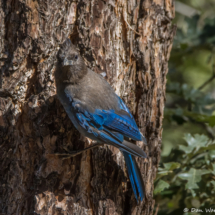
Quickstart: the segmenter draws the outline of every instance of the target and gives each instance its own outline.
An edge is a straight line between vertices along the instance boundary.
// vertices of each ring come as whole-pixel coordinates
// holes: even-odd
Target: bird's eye
[[[78,55],[75,55],[75,60],[77,60],[78,59]]]

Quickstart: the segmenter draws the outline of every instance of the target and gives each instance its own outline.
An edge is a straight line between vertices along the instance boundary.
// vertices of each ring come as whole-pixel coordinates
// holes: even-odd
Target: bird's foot
[[[90,149],[97,148],[95,147],[101,146],[104,144],[97,143],[95,144],[94,144],[84,149],[80,150],[70,151],[68,149],[64,149],[70,153],[55,153],[55,155],[63,157],[62,158],[62,160],[69,159],[67,158],[75,157],[75,156],[80,154]]]

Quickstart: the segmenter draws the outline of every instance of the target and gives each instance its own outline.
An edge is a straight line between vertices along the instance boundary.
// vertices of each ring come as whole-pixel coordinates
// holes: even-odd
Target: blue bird
[[[140,132],[132,115],[127,107],[120,97],[116,95],[114,91],[105,79],[100,75],[95,73],[86,66],[83,59],[69,39],[67,39],[62,45],[58,53],[58,61],[55,73],[55,78],[57,91],[57,95],[64,108],[72,122],[78,131],[85,136],[95,141],[99,144],[103,143],[112,145],[120,149],[124,156],[130,180],[135,197],[139,202],[139,198],[142,201],[144,197],[144,188],[139,170],[135,161],[134,156],[145,158],[147,157],[144,151],[136,145],[128,141],[129,138],[146,143],[146,139]],[[91,146],[86,149],[92,148]]]

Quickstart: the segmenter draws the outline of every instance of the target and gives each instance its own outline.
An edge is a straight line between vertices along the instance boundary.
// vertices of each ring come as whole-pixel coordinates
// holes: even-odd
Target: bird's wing
[[[85,129],[85,130],[88,134],[92,134],[100,141],[104,143],[112,145],[118,148],[123,151],[127,152],[132,155],[146,158],[147,157],[144,151],[139,148],[139,147],[132,143],[125,141],[123,135],[117,132],[111,131],[107,129],[101,129],[101,127],[100,126],[100,131],[94,124],[93,126],[89,119],[84,114],[80,113],[76,113],[76,116],[78,120],[81,127]]]
[[[75,115],[79,124],[88,134],[92,134],[99,140],[107,144],[110,144],[116,147],[133,155],[142,157],[146,157],[146,154],[137,146],[124,140],[124,136],[133,137],[134,139],[141,138],[140,134],[138,134],[139,131],[136,125],[136,128],[132,123],[132,121],[126,111],[123,110],[116,114],[114,110],[102,110],[96,109],[94,113],[89,112],[83,102],[79,101],[75,101],[73,100],[72,104],[73,112]]]
[[[120,97],[118,95],[119,105],[120,103],[120,108],[128,113],[131,119],[133,119],[134,123],[136,124],[135,120],[134,122],[134,117],[133,116],[130,112],[130,111],[126,105]]]
[[[120,108],[128,113],[131,119],[133,120],[133,124],[135,124],[136,126],[137,128],[137,126],[133,116],[130,112],[128,108],[121,98],[119,97],[118,97],[120,105]],[[141,139],[144,143],[145,144],[147,145],[147,143],[146,139],[139,130],[140,129],[138,129],[140,136],[141,134]]]
[[[141,141],[142,140],[142,136],[130,112],[127,112],[126,109],[114,110],[104,110],[96,109],[93,114],[89,111],[88,111],[86,106],[82,101],[78,100],[72,100],[72,105],[74,109],[77,113],[76,116],[79,112],[79,116],[81,113],[86,119],[90,125],[100,130],[111,130],[112,133],[117,136],[117,132],[118,132],[124,136],[125,136],[132,139]],[[120,101],[125,108],[126,108],[125,104],[121,101]]]
[[[96,109],[94,113],[90,116],[92,116],[92,123],[96,123],[104,128],[110,129],[109,130],[118,132],[124,136],[125,136],[134,140],[138,140],[141,141],[142,139],[142,137],[137,126],[135,122],[129,115],[126,111],[122,110],[117,111],[113,110],[104,110]]]
[[[91,112],[87,110],[87,107],[82,101],[78,100],[72,100],[72,105],[77,116],[81,114],[85,117],[89,125],[90,125],[100,130],[109,130],[111,134],[112,133],[116,135],[120,135],[117,132],[121,134],[126,137],[130,138],[134,140],[140,141],[142,140],[142,136],[135,122],[133,117],[129,111],[128,113],[125,109],[113,110],[107,110],[95,109],[94,113],[91,113]],[[122,104],[126,107],[124,103],[123,102],[119,100]],[[78,117],[79,121],[82,119]]]

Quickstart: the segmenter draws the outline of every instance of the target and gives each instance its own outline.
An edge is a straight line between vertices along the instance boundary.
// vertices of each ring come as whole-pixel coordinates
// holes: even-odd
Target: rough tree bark
[[[168,62],[175,28],[171,24],[174,14],[173,0],[80,0],[76,1],[68,0],[1,0],[0,5],[0,62],[1,66],[0,87],[0,214],[20,215],[39,214],[43,215],[52,214],[76,214],[80,215],[103,214],[143,214],[148,215],[153,213],[154,206],[153,193],[153,181],[155,177],[160,157],[163,113],[165,96],[166,75],[168,70]],[[76,44],[89,67],[98,73],[103,73],[108,81],[127,104],[134,115],[140,129],[148,141],[148,146],[144,146],[140,141],[136,143],[148,153],[148,160],[137,159],[145,185],[145,200],[137,206],[130,184],[122,155],[117,148],[106,146],[97,148],[71,159],[63,160],[52,153],[66,153],[65,149],[73,150],[87,147],[89,143],[74,128],[60,103],[56,98],[54,75],[58,46],[68,37]]]

